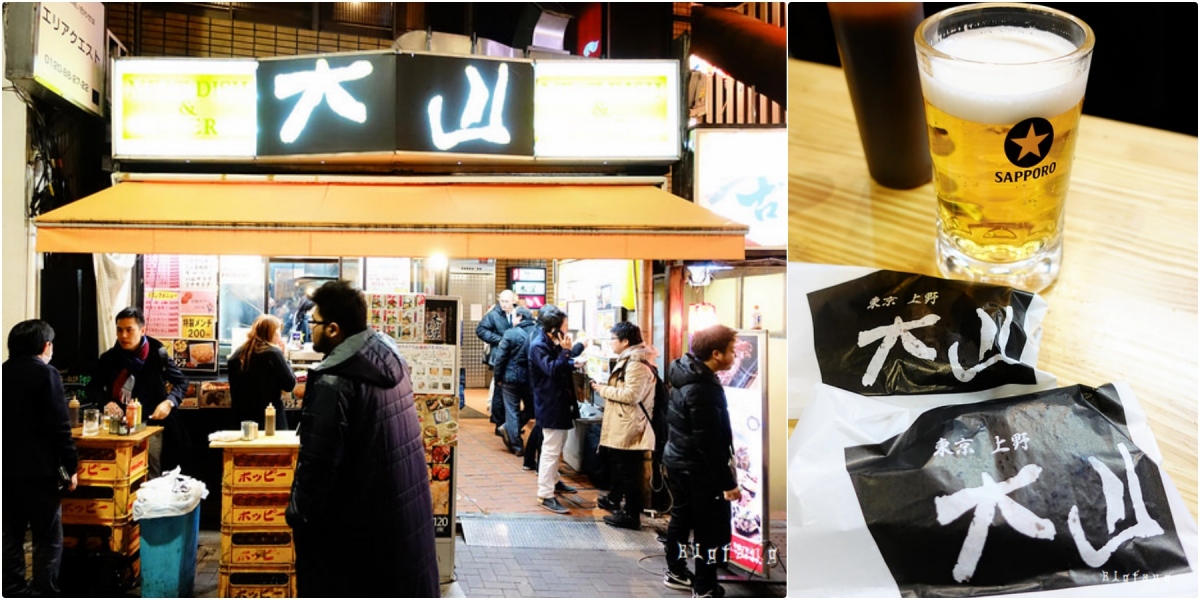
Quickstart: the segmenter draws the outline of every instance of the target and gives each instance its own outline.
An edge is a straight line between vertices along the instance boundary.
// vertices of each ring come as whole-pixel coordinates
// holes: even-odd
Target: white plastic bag
[[[180,468],[177,467],[158,478],[149,480],[137,490],[137,497],[133,506],[133,519],[139,521],[143,519],[167,517],[186,515],[196,508],[201,500],[208,497],[207,487],[202,481],[180,474]]]

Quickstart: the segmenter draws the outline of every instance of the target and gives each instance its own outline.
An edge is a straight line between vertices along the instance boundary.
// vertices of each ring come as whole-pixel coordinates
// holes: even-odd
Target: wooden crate
[[[134,445],[125,445],[114,447],[110,445],[95,445],[86,438],[78,438],[76,442],[79,454],[78,469],[79,485],[127,483],[146,474],[148,469],[148,440]]]
[[[136,489],[145,481],[144,477],[131,484],[125,483],[78,486],[76,490],[65,495],[62,499],[62,523],[67,524],[83,524],[110,525],[130,518],[134,501],[136,497]]]
[[[286,527],[285,513],[290,497],[290,490],[255,490],[249,491],[223,486],[222,503],[222,524],[229,527],[238,528]]]
[[[285,566],[289,568],[294,565],[295,554],[291,528],[284,527],[264,528],[247,530],[222,527],[220,565],[224,567],[259,566]]]
[[[92,551],[104,549],[124,555],[132,555],[140,549],[140,528],[137,522],[127,518],[107,525],[63,524],[63,545],[65,549],[87,551]]]
[[[240,452],[224,452],[223,486],[234,489],[282,488],[290,489],[293,481],[296,456],[295,451],[280,451],[259,450]]]
[[[290,566],[261,568],[233,567],[220,567],[218,587],[218,597],[225,598],[293,598],[297,595],[294,569]]]

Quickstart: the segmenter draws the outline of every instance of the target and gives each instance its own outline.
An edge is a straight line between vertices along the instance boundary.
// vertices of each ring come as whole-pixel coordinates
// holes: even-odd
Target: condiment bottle
[[[760,309],[759,305],[755,305],[752,314],[752,329],[758,330],[762,330],[762,313]]]
[[[125,424],[129,432],[131,432],[137,427],[137,402],[136,398],[126,405],[125,418]]]
[[[143,406],[137,398],[133,399],[133,404],[135,408],[135,415],[134,424],[131,430],[141,424],[143,420]]]
[[[829,2],[828,7],[862,142],[870,175],[880,185],[897,189],[910,189],[929,182],[933,175],[916,55],[911,48],[916,27],[924,18],[922,2]]]
[[[80,426],[80,403],[77,399],[77,397],[73,395],[68,402],[68,409],[69,423],[72,428]]]
[[[276,421],[276,410],[272,404],[267,404],[265,411],[264,419],[265,431],[264,436],[271,436],[275,435]]]

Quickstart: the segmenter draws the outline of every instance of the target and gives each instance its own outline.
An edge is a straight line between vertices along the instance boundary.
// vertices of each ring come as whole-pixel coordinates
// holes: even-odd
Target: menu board
[[[143,260],[143,310],[146,320],[145,333],[161,341],[176,364],[183,369],[216,373],[218,367],[216,347],[218,314],[218,258],[214,256],[168,255],[144,255]]]
[[[398,342],[425,342],[425,296],[418,294],[393,294],[370,292],[366,293],[369,309],[369,322],[372,327],[390,336]]]
[[[458,374],[456,360],[456,347],[451,345],[419,344],[402,344],[398,347],[412,369],[411,373],[414,392],[418,394],[430,394],[457,395]]]
[[[728,557],[729,562],[749,572],[766,576],[769,561],[764,561],[765,547],[764,525],[768,523],[765,513],[767,488],[764,452],[767,445],[765,379],[767,336],[764,331],[740,331],[734,346],[735,359],[731,368],[718,374],[726,395],[733,436],[735,471],[742,498],[731,505],[732,534]]]
[[[457,443],[459,412],[457,398],[453,396],[417,394],[414,399],[421,426],[426,458],[429,469],[436,537],[453,537],[454,533],[451,505],[453,498],[452,476],[453,472],[453,450]]]

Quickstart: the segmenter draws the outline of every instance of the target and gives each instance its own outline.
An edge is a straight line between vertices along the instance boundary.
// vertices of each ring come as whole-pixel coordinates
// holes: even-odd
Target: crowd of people
[[[408,363],[390,337],[369,327],[365,295],[344,281],[330,281],[311,293],[312,348],[326,357],[309,371],[304,406],[298,429],[300,448],[286,518],[293,531],[297,590],[300,596],[348,596],[437,597],[439,592],[429,477]],[[78,485],[77,458],[60,375],[49,363],[53,354],[54,329],[41,320],[18,323],[9,333],[4,392],[3,595],[56,595],[63,543],[60,494]],[[693,334],[690,353],[670,364],[666,378],[671,388],[666,420],[662,457],[673,502],[666,537],[667,568],[663,585],[709,598],[724,595],[715,577],[719,562],[706,559],[730,541],[730,503],[740,496],[732,464],[732,435],[726,398],[717,374],[733,366],[736,332],[719,324]],[[537,469],[537,503],[553,513],[570,512],[555,496],[576,491],[558,475],[565,442],[580,412],[573,375],[584,346],[571,338],[567,314],[551,304],[541,308],[537,318],[506,290],[475,333],[489,345],[483,360],[496,372],[489,402],[496,431],[508,450],[523,457],[525,469]],[[656,447],[655,404],[660,382],[653,350],[633,323],[616,323],[610,332],[616,361],[607,382],[592,382],[592,390],[606,400],[599,445],[606,449],[614,476],[610,492],[598,500],[609,526],[639,530],[644,507],[644,456]],[[142,311],[131,307],[116,314],[116,344],[101,355],[87,395],[116,416],[135,398],[148,408],[147,422],[164,426],[163,436],[151,436],[149,466],[151,478],[174,466],[190,451],[186,433],[174,419],[189,383],[161,342],[145,334]],[[261,420],[266,406],[274,406],[279,429],[289,428],[280,396],[297,385],[286,358],[280,318],[261,315],[227,362],[234,414],[240,420]],[[33,538],[33,581],[27,581],[23,545],[28,530]],[[527,441],[520,434],[530,420],[536,422]],[[688,569],[687,558],[696,556],[694,572]]]

